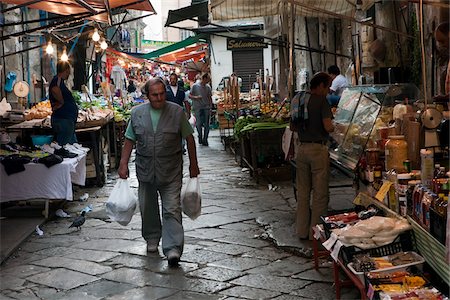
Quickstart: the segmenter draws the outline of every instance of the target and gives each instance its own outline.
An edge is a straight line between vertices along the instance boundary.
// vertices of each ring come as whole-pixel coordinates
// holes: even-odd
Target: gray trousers
[[[181,174],[177,180],[168,184],[158,184],[139,181],[138,195],[140,207],[142,223],[142,236],[148,242],[157,244],[162,237],[162,245],[163,253],[166,254],[169,250],[174,249],[178,250],[181,256],[183,251],[184,239],[184,232],[182,224],[182,219],[180,197],[182,182]],[[160,214],[160,207],[158,201],[158,193],[161,198],[162,214],[162,221]]]
[[[320,215],[327,215],[329,198],[329,155],[327,146],[319,144],[309,143],[300,144],[297,150],[296,160],[297,172],[296,178],[297,192],[297,204],[296,223],[297,233],[299,237],[313,239],[311,227],[320,223]],[[312,201],[311,198],[311,191],[312,193]]]

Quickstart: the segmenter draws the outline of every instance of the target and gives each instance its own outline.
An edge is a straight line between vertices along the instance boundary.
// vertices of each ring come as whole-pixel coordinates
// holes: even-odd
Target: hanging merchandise
[[[6,92],[11,92],[13,91],[13,87],[17,76],[15,72],[11,71],[10,73],[9,71],[6,77],[6,81],[5,86],[4,88]]]

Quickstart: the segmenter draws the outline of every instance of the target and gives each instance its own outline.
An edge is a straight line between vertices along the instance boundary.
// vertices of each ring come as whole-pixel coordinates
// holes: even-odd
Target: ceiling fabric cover
[[[93,15],[87,18],[94,20],[107,23],[108,21],[108,16],[107,12],[99,14],[95,14],[95,10],[97,12],[106,11],[105,0],[85,0],[83,1],[90,6],[94,11],[91,11],[79,4],[74,0],[43,0],[33,4],[27,5],[29,8],[41,10],[57,14],[70,16],[71,15],[83,13],[90,13]],[[151,12],[155,12],[155,11],[149,0],[143,0],[139,2],[135,0],[107,0],[111,9],[118,7],[123,7],[132,10],[138,10]],[[10,4],[19,5],[24,3],[24,0],[2,0],[3,3]],[[136,3],[128,6],[126,5],[132,3]]]
[[[211,0],[211,9],[213,20],[230,20],[269,16],[278,15],[283,11],[282,8],[283,4],[290,4],[291,0]],[[293,0],[296,7],[296,15],[311,17],[337,18],[336,14],[354,17],[354,13],[356,9],[356,0]],[[374,2],[374,0],[363,0],[362,10],[367,10]]]

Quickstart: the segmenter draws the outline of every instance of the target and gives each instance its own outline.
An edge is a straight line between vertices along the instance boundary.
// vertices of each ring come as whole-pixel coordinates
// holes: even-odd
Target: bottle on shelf
[[[434,170],[433,177],[436,178],[437,178],[437,176],[440,171],[440,164],[434,164]]]

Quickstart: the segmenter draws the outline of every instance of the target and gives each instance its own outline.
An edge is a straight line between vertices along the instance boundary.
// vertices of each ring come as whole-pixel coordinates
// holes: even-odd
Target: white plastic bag
[[[193,178],[189,178],[187,184],[183,187],[181,195],[181,202],[182,210],[190,219],[195,220],[201,213],[201,193],[199,181],[198,176]]]
[[[126,226],[131,220],[133,216],[136,211],[137,205],[137,197],[130,188],[129,183],[127,179],[118,179],[118,180],[111,193],[106,204],[106,211],[111,220],[115,221],[124,226]]]

